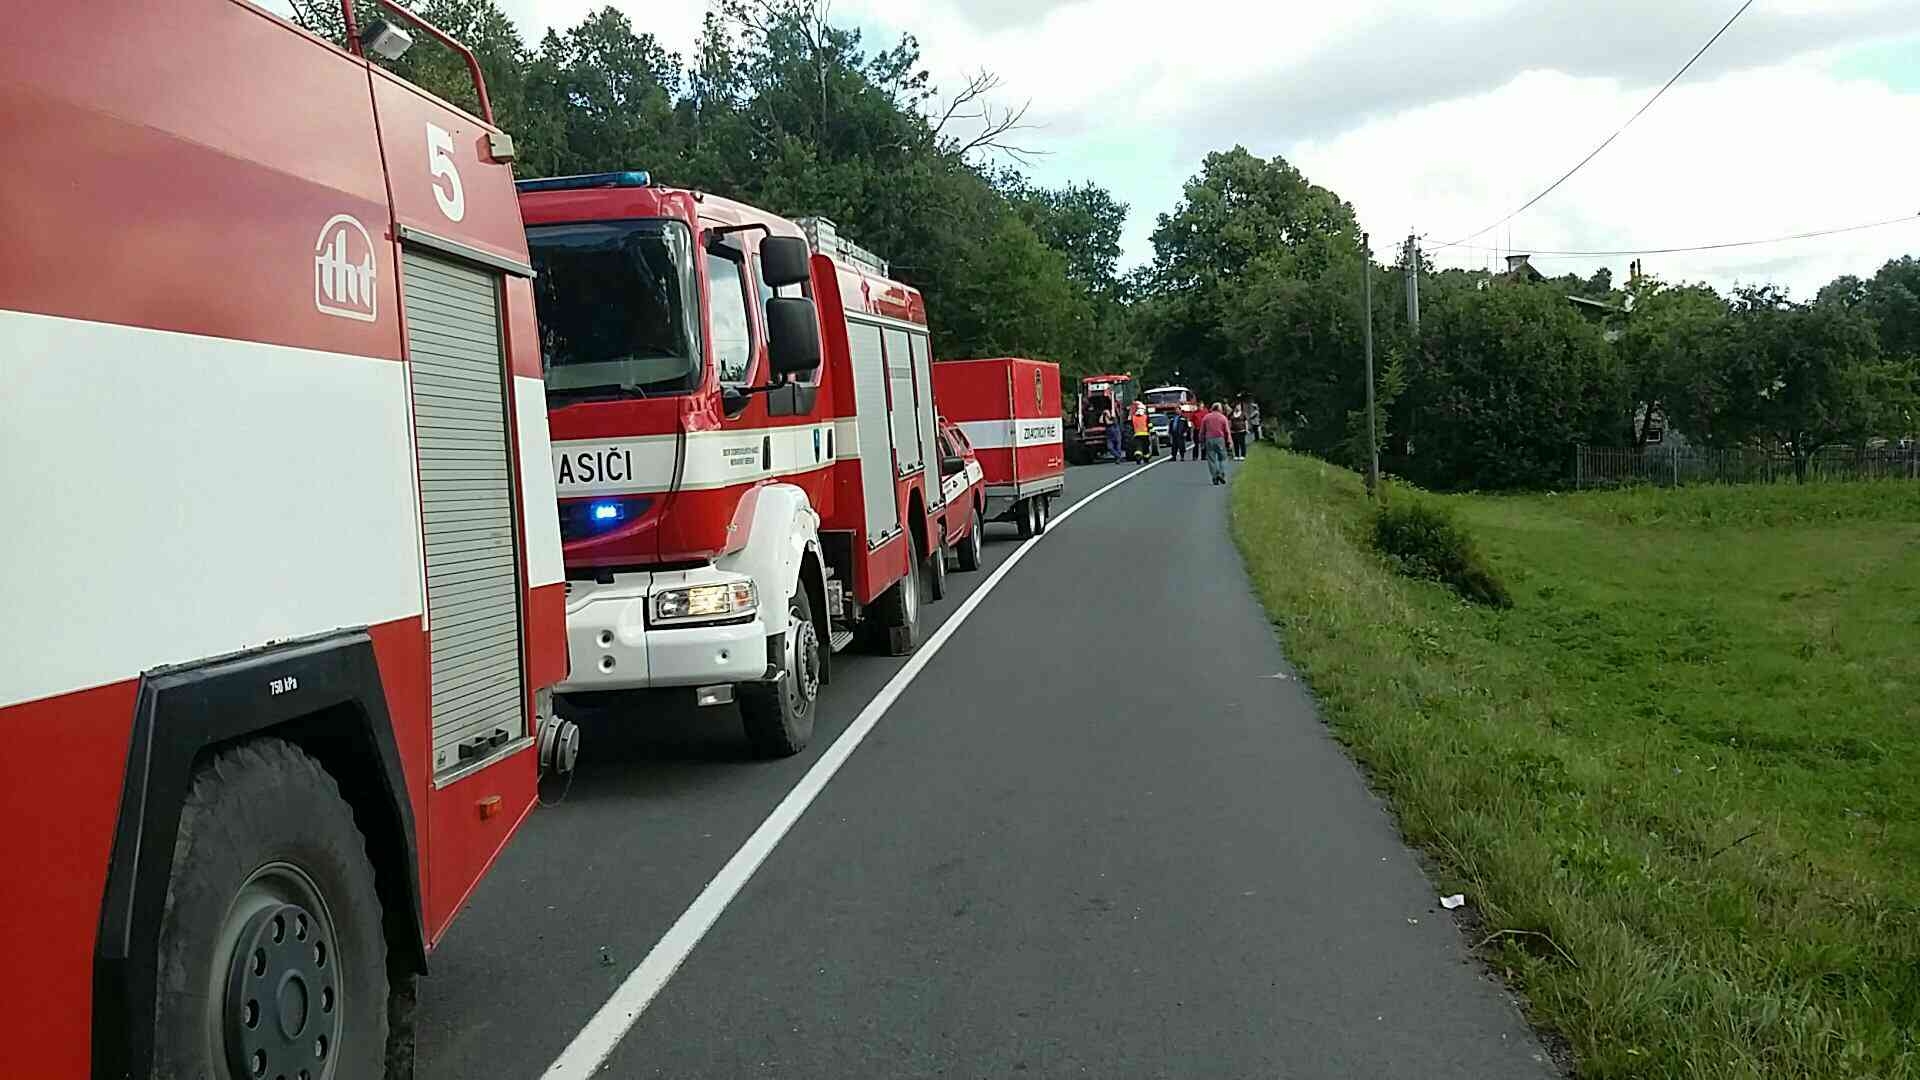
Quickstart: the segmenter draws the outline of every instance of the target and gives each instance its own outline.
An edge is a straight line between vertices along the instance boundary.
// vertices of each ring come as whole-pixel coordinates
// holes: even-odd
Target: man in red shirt
[[[1229,420],[1221,403],[1215,402],[1199,423],[1199,439],[1204,451],[1213,485],[1222,485],[1226,483],[1226,465],[1227,445],[1231,429]]]

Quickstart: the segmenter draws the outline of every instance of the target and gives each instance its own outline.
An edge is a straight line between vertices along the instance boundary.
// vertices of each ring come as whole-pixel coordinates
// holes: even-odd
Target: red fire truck
[[[1066,445],[1076,464],[1085,464],[1096,460],[1107,453],[1107,428],[1100,418],[1110,410],[1123,424],[1123,446],[1131,450],[1132,433],[1127,419],[1136,395],[1135,379],[1129,374],[1101,374],[1084,377],[1074,418],[1074,438]]]
[[[830,656],[860,637],[896,655],[918,644],[922,600],[944,590],[946,518],[966,508],[946,506],[928,468],[937,467],[926,317],[919,293],[886,277],[884,261],[840,239],[831,221],[791,221],[712,194],[654,185],[643,171],[521,181],[521,202],[534,264],[569,595],[566,613],[572,672],[559,689],[569,705],[624,705],[612,692],[672,688],[705,706],[737,702],[749,744],[764,757],[793,754],[811,738],[817,691],[830,675]]]
[[[0,35],[0,115],[18,166],[0,173],[9,229],[0,275],[0,497],[11,525],[0,540],[0,818],[0,945],[10,986],[0,1016],[0,1077],[374,1077],[411,1061],[413,976],[534,800],[540,747],[570,748],[547,717],[547,689],[565,674],[562,572],[527,254],[510,178],[511,142],[500,130],[395,78],[359,54],[396,55],[423,23],[350,24],[351,54],[239,0],[87,0],[37,9]]]
[[[1196,424],[1203,410],[1196,395],[1188,387],[1177,385],[1167,385],[1146,390],[1141,396],[1141,400],[1149,410],[1150,429],[1158,440],[1164,441],[1170,438],[1170,426],[1174,415],[1184,415],[1190,424]]]
[[[1015,358],[943,360],[934,365],[934,387],[943,411],[962,430],[977,455],[984,474],[987,509],[993,520],[1014,522],[1022,539],[1044,532],[1050,516],[1050,503],[1064,488],[1065,469],[1058,365],[1049,362]]]

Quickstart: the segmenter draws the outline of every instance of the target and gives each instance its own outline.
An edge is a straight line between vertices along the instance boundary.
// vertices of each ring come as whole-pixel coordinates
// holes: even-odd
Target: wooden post
[[[1370,498],[1377,497],[1379,469],[1376,427],[1376,413],[1373,362],[1373,341],[1371,291],[1371,254],[1368,234],[1363,233],[1363,264],[1364,349],[1365,363],[1367,422],[1369,444],[1369,466],[1366,478],[1366,489]]]

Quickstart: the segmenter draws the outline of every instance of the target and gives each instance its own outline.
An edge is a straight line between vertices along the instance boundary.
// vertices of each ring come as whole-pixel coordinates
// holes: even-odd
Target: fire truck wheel
[[[263,739],[224,750],[197,772],[182,812],[158,943],[154,1075],[190,1077],[376,1077],[383,1074],[388,1046],[388,987],[381,907],[363,837],[333,778],[301,750],[279,739]]]
[[[755,755],[764,758],[790,757],[806,748],[813,732],[821,669],[821,647],[805,586],[797,587],[790,602],[783,663],[785,677],[775,684],[746,684],[739,687],[738,702],[747,739]]]
[[[910,570],[881,596],[875,605],[876,618],[868,625],[873,627],[869,641],[874,648],[886,655],[901,656],[909,654],[918,646],[921,602],[922,560],[919,540],[909,528]]]
[[[980,570],[982,563],[982,522],[977,508],[971,511],[970,527],[967,535],[957,549],[959,570],[970,572]]]
[[[946,549],[944,544],[923,563],[925,578],[925,592],[929,602],[937,602],[943,600],[947,594],[946,569]]]
[[[1022,540],[1031,538],[1035,533],[1037,500],[1030,498],[1019,503],[1015,509],[1017,537]]]

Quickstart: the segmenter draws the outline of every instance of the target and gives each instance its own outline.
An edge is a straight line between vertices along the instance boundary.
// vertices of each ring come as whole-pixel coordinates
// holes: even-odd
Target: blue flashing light
[[[590,517],[597,523],[605,523],[617,521],[623,516],[624,508],[619,502],[611,501],[593,503],[590,507]]]
[[[521,193],[548,191],[575,190],[612,187],[650,187],[650,174],[643,170],[622,171],[520,180],[515,183],[516,190]]]

